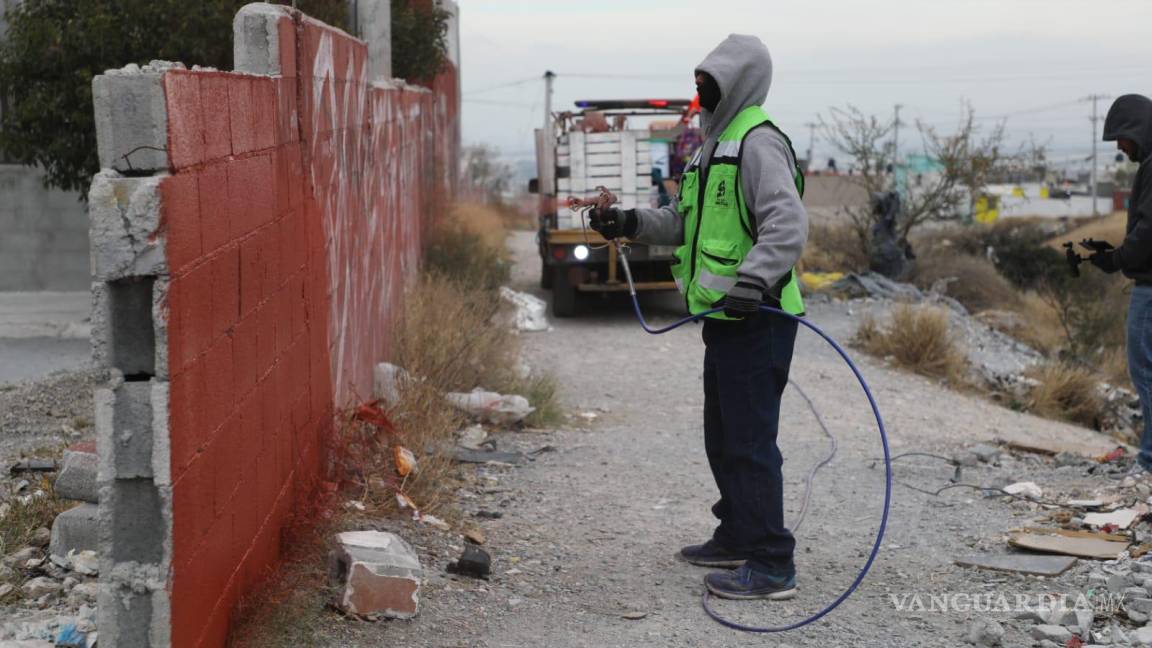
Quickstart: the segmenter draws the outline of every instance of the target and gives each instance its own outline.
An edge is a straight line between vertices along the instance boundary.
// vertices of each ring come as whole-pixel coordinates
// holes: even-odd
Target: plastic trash
[[[392,405],[398,402],[400,398],[399,388],[401,384],[409,379],[409,375],[406,370],[393,364],[384,362],[376,365],[373,374],[373,396],[388,405]]]
[[[525,397],[517,395],[504,395],[478,388],[469,393],[449,393],[444,396],[453,406],[482,421],[500,425],[505,425],[521,421],[535,410]]]
[[[549,325],[546,315],[547,306],[546,302],[532,295],[516,291],[505,286],[500,288],[501,297],[517,308],[514,320],[516,328],[521,331],[545,331],[549,329]]]

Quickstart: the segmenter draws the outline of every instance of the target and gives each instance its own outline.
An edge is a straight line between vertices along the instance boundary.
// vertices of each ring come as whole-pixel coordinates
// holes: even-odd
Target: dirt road
[[[524,468],[482,468],[477,489],[459,492],[461,508],[467,517],[482,509],[502,511],[500,520],[470,519],[485,530],[494,559],[493,580],[486,582],[445,575],[444,567],[460,549],[417,540],[428,574],[421,615],[414,621],[381,625],[356,624],[332,646],[481,646],[485,647],[574,646],[960,646],[973,612],[897,611],[892,596],[998,592],[1027,594],[1053,590],[1057,581],[960,569],[950,561],[961,554],[1005,552],[1003,533],[1038,516],[1028,504],[982,498],[977,491],[954,490],[936,498],[896,486],[887,538],[871,575],[855,595],[829,616],[806,629],[769,637],[742,634],[714,624],[699,607],[705,570],[675,560],[677,547],[707,539],[714,523],[708,511],[716,495],[703,452],[701,369],[703,348],[695,325],[656,338],[642,332],[622,299],[598,304],[584,317],[554,321],[553,331],[525,335],[527,361],[556,373],[569,411],[597,413],[591,426],[505,434],[500,443],[528,448],[554,446]],[[719,609],[739,622],[764,625],[789,623],[819,610],[848,586],[865,560],[881,515],[883,472],[870,466],[881,451],[867,405],[849,371],[822,341],[801,331],[792,376],[810,394],[841,443],[838,457],[818,475],[808,519],[797,535],[800,596],[786,603],[720,603]],[[949,452],[993,438],[1062,444],[1102,452],[1115,444],[1086,430],[1019,414],[860,357],[889,427],[893,451]],[[790,389],[785,397],[781,436],[790,516],[797,511],[805,472],[827,450],[827,442],[801,399]],[[1026,458],[1006,458],[1001,466],[966,468],[962,480],[981,483],[1030,479],[1063,492],[1089,492],[1095,484],[1077,470],[1057,469]],[[929,461],[899,464],[896,479],[928,488],[944,486],[952,475],[952,467]],[[510,242],[517,254],[515,288],[534,292],[538,268],[530,234],[519,233]],[[856,327],[844,304],[826,303],[810,307],[811,320],[845,341]],[[648,298],[643,305],[653,319],[666,321],[679,314],[676,298]],[[1027,626],[1009,626],[1004,645],[1028,645]],[[1073,583],[1088,567],[1082,564],[1064,578]]]

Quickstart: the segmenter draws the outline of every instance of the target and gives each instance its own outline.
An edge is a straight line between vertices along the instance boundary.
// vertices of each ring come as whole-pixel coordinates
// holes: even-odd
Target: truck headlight
[[[573,252],[576,259],[582,261],[587,259],[589,255],[590,251],[588,247],[584,245],[579,245],[575,247]]]

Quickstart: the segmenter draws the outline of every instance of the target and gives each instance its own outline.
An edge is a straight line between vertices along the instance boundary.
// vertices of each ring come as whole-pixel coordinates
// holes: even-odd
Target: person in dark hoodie
[[[790,141],[769,119],[763,108],[772,78],[772,62],[767,48],[757,37],[732,34],[716,47],[695,70],[705,140],[681,176],[679,196],[672,205],[658,209],[597,209],[589,216],[593,227],[608,239],[620,237],[653,244],[678,245],[671,270],[689,311],[695,315],[720,306],[724,311],[704,317],[704,436],[706,455],[720,495],[711,511],[720,522],[707,542],[682,548],[679,557],[696,565],[739,568],[706,575],[705,586],[717,596],[740,599],[786,599],[796,594],[795,541],[783,518],[782,458],[777,442],[781,397],[787,382],[797,329],[796,321],[758,310],[762,303],[795,315],[804,314],[795,268],[807,239],[808,222],[801,200],[803,177]]]
[[[1142,95],[1128,94],[1118,98],[1109,109],[1104,123],[1103,141],[1116,141],[1118,147],[1130,160],[1139,164],[1130,195],[1125,238],[1118,247],[1094,252],[1088,259],[1106,273],[1120,272],[1134,281],[1127,320],[1127,352],[1130,376],[1141,403],[1144,427],[1134,473],[1152,472],[1152,167],[1152,100]]]

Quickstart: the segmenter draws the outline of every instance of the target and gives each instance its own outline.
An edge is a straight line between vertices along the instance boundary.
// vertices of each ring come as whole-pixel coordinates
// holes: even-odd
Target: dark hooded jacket
[[[1139,168],[1133,183],[1128,210],[1128,217],[1125,238],[1114,254],[1116,265],[1126,276],[1135,280],[1139,285],[1152,284],[1152,167],[1152,100],[1142,95],[1130,94],[1119,97],[1110,108],[1104,123],[1103,140],[1112,142],[1123,137],[1136,143]]]
[[[795,162],[790,144],[780,132],[766,127],[753,130],[743,143],[740,167],[741,182],[746,204],[757,226],[756,244],[748,253],[738,272],[740,280],[764,290],[776,284],[799,260],[809,232],[807,216],[794,182]],[[732,120],[746,107],[763,105],[767,97],[772,77],[772,63],[767,47],[755,36],[733,34],[720,43],[695,70],[709,74],[717,81],[722,96],[714,111],[702,110],[701,117],[705,140],[702,146],[701,168],[706,169],[719,136]],[[638,227],[635,239],[646,243],[670,245],[684,243],[683,218],[674,205],[657,209],[637,208]]]

